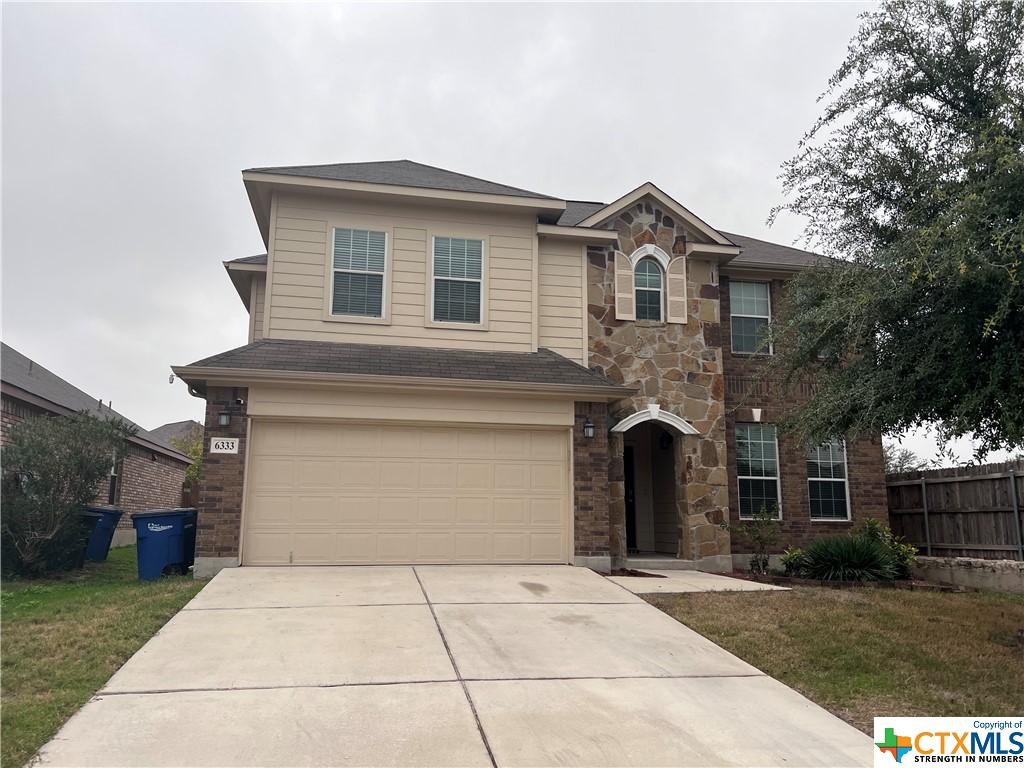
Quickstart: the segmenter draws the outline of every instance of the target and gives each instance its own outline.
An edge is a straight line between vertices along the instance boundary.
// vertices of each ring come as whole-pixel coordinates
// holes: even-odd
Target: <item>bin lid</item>
[[[85,510],[106,513],[110,513],[114,512],[123,513],[121,509],[110,505],[87,505],[82,508]]]
[[[98,519],[103,517],[102,513],[94,510],[88,509],[82,509],[78,511],[78,516],[82,518],[96,518]]]
[[[130,516],[133,520],[137,518],[153,517],[164,516],[184,516],[186,512],[179,509],[155,509],[142,512],[134,513]]]

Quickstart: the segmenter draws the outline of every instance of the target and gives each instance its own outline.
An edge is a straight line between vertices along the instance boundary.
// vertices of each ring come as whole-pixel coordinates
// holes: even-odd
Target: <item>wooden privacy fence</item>
[[[1024,533],[1021,508],[1024,497],[1024,460],[1006,463],[892,474],[886,477],[889,516],[891,529],[920,550],[919,554],[929,556],[1024,560]]]

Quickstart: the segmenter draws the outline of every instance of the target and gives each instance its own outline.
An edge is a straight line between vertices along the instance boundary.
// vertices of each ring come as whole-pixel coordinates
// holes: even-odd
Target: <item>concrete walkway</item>
[[[693,570],[651,570],[645,569],[642,571],[664,578],[638,577],[609,577],[609,580],[627,589],[635,594],[715,592],[720,591],[789,591],[789,588]]]
[[[242,568],[223,571],[116,674],[40,753],[38,760],[46,766],[324,766],[347,765],[450,766],[866,766],[872,763],[872,739],[650,606],[619,585],[588,570],[569,567],[432,567]]]

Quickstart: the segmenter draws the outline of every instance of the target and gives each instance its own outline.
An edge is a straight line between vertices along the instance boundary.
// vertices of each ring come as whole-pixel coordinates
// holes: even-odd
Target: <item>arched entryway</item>
[[[683,419],[655,405],[651,405],[619,422],[611,431],[621,435],[624,516],[623,555],[646,554],[659,554],[677,557],[681,554],[681,504],[685,505],[685,490],[680,487],[680,461],[683,454],[680,443],[686,436],[699,434],[695,428]]]

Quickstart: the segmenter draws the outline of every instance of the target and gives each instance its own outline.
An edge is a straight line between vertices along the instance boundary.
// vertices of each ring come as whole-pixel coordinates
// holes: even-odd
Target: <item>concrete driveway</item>
[[[222,571],[76,714],[38,756],[44,766],[324,766],[357,765],[450,766],[865,766],[873,763],[871,739],[649,605],[620,586],[588,570],[574,567],[441,566],[425,567],[240,568]]]

